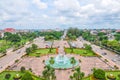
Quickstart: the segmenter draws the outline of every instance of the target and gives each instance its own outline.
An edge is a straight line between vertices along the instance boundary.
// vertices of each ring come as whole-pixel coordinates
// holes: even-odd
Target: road
[[[14,64],[15,60],[19,59],[24,55],[26,54],[25,50],[26,52],[26,48],[30,47],[32,44],[33,43],[39,42],[37,41],[41,39],[36,38],[32,43],[28,44],[27,44],[23,47],[13,52],[10,52],[5,56],[1,58],[0,59],[0,72],[4,71],[7,67],[13,64]]]
[[[65,38],[67,34],[67,30],[65,30],[63,36],[62,35],[61,40],[65,39]]]
[[[119,55],[115,53],[105,49],[100,49],[102,48],[98,46],[90,43],[90,42],[84,40],[80,38],[81,39],[77,39],[77,41],[81,41],[84,45],[84,43],[91,45],[94,52],[98,53],[98,54],[111,62],[111,64],[115,64],[112,66],[117,65],[119,68],[120,70],[120,55]],[[103,54],[106,53],[106,55]]]

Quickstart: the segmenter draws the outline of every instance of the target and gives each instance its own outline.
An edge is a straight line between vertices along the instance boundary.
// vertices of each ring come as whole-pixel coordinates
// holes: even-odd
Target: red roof
[[[116,32],[120,32],[120,30],[116,30]]]
[[[11,28],[8,28],[4,29],[4,32],[15,32],[15,29]]]

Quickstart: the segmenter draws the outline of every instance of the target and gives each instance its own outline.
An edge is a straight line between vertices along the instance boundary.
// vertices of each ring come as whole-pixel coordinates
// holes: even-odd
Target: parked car
[[[103,54],[102,52],[102,55],[106,55],[108,54],[104,52]]]

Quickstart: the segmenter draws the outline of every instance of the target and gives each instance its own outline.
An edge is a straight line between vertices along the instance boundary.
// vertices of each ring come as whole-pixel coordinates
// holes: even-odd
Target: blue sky
[[[44,29],[65,28],[71,27],[86,28],[120,28],[120,0],[0,0],[0,29],[3,29],[7,27],[12,27],[18,29],[27,29],[25,28],[32,29]]]

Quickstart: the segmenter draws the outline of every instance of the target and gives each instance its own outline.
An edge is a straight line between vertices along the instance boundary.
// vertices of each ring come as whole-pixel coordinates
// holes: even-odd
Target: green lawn
[[[90,80],[90,77],[86,77],[84,78],[82,79],[84,80]]]
[[[13,78],[16,74],[20,74],[18,75],[23,76],[25,74],[19,71],[5,71],[1,73],[0,74],[0,80],[13,80]],[[34,79],[35,80],[43,80],[41,79],[40,78],[36,76],[31,73]],[[11,74],[11,75],[10,79],[5,79],[5,75],[7,74]]]
[[[96,56],[96,54],[92,51],[83,49],[75,48],[74,50],[73,48],[73,53],[76,54],[78,54],[82,56]],[[70,48],[65,48],[65,52],[68,53],[72,53]]]
[[[36,50],[28,55],[31,56],[39,56],[49,54],[55,54],[56,53],[56,49],[54,48],[50,51],[52,52],[49,52],[49,48],[42,48],[37,50]]]

